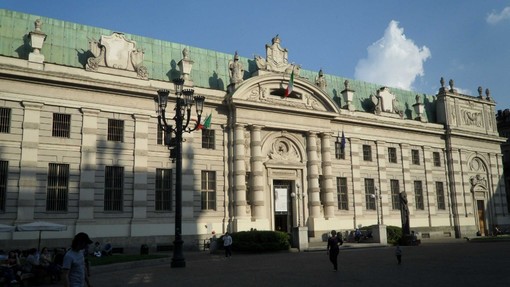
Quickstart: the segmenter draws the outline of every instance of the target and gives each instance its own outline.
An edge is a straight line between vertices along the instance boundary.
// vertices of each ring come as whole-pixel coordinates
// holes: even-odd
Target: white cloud
[[[506,7],[499,13],[493,12],[488,15],[486,19],[487,23],[492,24],[496,24],[504,20],[506,20],[510,19],[510,7]]]
[[[406,39],[403,29],[398,27],[398,22],[392,20],[385,31],[383,37],[367,48],[368,55],[366,59],[359,60],[355,70],[355,78],[369,82],[376,83],[408,90],[412,90],[412,85],[417,76],[424,76],[423,64],[431,55],[430,50],[425,46],[418,48],[411,39]]]

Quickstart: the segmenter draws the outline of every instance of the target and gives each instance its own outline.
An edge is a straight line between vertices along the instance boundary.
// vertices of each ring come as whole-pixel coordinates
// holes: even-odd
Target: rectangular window
[[[123,120],[109,119],[108,120],[108,133],[107,137],[108,141],[110,141],[123,142],[124,122]]]
[[[444,189],[443,182],[436,182],[436,186],[437,202],[437,206],[438,210],[446,210],[445,197],[444,193]]]
[[[68,138],[70,137],[70,133],[71,115],[69,114],[54,113],[53,115],[53,119],[52,136],[55,137],[59,137]]]
[[[341,142],[337,141],[335,143],[335,158],[338,159],[345,159],[345,148],[342,148],[342,146]]]
[[[155,194],[155,211],[172,211],[172,169],[156,169]]]
[[[372,161],[372,157],[371,146],[369,145],[363,145],[363,160],[366,161]]]
[[[122,211],[123,209],[122,203],[123,199],[123,189],[124,169],[123,167],[113,166],[106,166],[105,171],[105,176],[104,199],[104,211]]]
[[[416,210],[424,210],[424,199],[422,185],[422,181],[414,181],[414,188],[415,196]]]
[[[347,178],[345,177],[337,177],[337,195],[338,209],[341,210],[349,210],[348,205],[348,197]]]
[[[0,110],[0,133],[10,133],[11,115],[11,109],[9,108],[1,107]]]
[[[60,164],[50,163],[48,169],[47,188],[46,207],[46,211],[55,211],[59,212],[63,211],[67,211],[68,198],[69,178],[69,164]]]
[[[165,144],[164,139],[164,132],[162,127],[158,122],[157,127],[157,144],[159,145],[163,145]]]
[[[215,130],[211,129],[207,129],[206,128],[202,129],[202,148],[209,149],[215,149]]]
[[[412,159],[412,163],[415,165],[420,165],[420,157],[419,150],[414,149],[412,150],[411,151]]]
[[[392,209],[395,210],[400,210],[400,196],[399,181],[397,180],[390,180],[391,195],[392,205]]]
[[[388,150],[388,159],[390,163],[397,163],[397,153],[396,148],[392,147],[389,147]]]
[[[433,152],[433,158],[434,166],[439,167],[441,166],[441,162],[440,153],[438,152]]]
[[[369,179],[367,178],[363,181],[365,181],[365,191],[366,209],[369,210],[376,210],[375,195],[375,190],[374,179]]]
[[[202,210],[216,210],[216,171],[201,171],[201,206]]]
[[[0,161],[0,212],[5,212],[6,198],[7,194],[8,174],[8,161]]]

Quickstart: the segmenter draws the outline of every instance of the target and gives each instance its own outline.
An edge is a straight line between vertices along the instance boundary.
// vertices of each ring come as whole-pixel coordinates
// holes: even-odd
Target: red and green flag
[[[205,129],[203,128],[209,129],[211,125],[212,116],[213,115],[209,114],[204,121],[203,124],[199,124],[197,128],[198,129]]]
[[[287,87],[285,93],[285,97],[287,97],[292,93],[293,89],[294,75],[294,71],[292,71],[291,74],[288,86]]]

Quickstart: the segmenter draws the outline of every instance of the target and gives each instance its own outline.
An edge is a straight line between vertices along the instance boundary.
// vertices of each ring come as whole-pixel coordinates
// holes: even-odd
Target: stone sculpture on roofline
[[[291,74],[293,71],[295,76],[299,76],[301,66],[299,65],[292,64],[288,62],[288,49],[281,47],[279,35],[276,35],[272,40],[272,45],[266,44],[266,57],[265,59],[260,56],[256,55],[255,60],[258,69],[253,75],[260,75],[266,72],[278,72],[280,73]]]

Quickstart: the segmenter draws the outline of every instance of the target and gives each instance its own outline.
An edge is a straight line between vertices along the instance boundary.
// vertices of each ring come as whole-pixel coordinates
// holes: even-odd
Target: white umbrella
[[[55,223],[49,222],[37,221],[35,222],[18,225],[16,227],[17,231],[39,231],[38,248],[40,251],[41,233],[43,231],[63,231],[67,230],[67,226]]]
[[[14,231],[16,227],[14,226],[2,224],[0,224],[0,232],[10,232]]]

